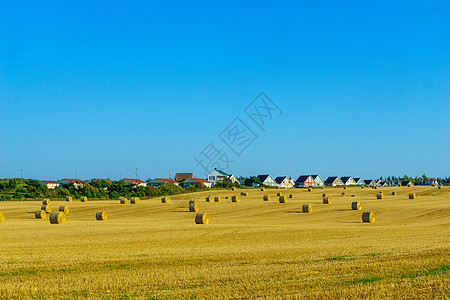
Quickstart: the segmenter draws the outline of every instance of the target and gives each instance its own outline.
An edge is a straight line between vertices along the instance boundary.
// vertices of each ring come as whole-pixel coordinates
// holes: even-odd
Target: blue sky
[[[78,176],[83,179],[95,177],[133,177],[137,167],[141,178],[168,177],[170,172],[193,172],[198,177],[203,177],[203,171],[193,160],[212,140],[233,161],[226,171],[245,176],[266,173],[296,177],[301,174],[317,173],[324,177],[333,175],[369,178],[388,175],[449,176],[450,164],[450,5],[448,1],[347,1],[318,1],[314,3],[302,3],[298,1],[247,1],[215,2],[207,1],[151,3],[147,1],[24,1],[19,3],[2,1],[0,8],[0,177],[18,177],[22,167],[24,177],[46,179]],[[238,115],[259,137],[238,158],[218,137],[219,133]],[[244,109],[263,90],[284,113],[268,121],[266,130],[262,131],[244,114]]]

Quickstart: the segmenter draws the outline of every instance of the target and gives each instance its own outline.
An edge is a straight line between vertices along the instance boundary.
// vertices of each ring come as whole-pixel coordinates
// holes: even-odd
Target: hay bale
[[[67,215],[69,212],[69,207],[65,205],[66,206],[59,206],[59,211],[62,212],[63,212]]]
[[[236,196],[232,196],[232,202],[239,202],[240,200],[240,196],[238,195]]]
[[[232,191],[235,191],[236,189],[236,187],[232,187]]]
[[[283,193],[279,192],[277,194],[278,197],[282,196],[282,194]]]
[[[280,186],[276,186],[276,189],[280,189]]]
[[[439,184],[438,189],[442,189],[442,186],[440,185]]]
[[[352,194],[351,197],[356,197],[357,195],[356,194]]]
[[[206,197],[206,202],[212,202],[210,201],[214,198],[212,197],[214,196],[210,195]]]
[[[323,204],[330,204],[331,202],[331,196],[327,196],[323,197]]]
[[[4,222],[5,218],[3,213],[1,211],[0,213],[0,224]]]
[[[263,201],[270,201],[270,195],[264,195],[263,197]]]
[[[416,198],[416,194],[414,193],[409,193],[409,199],[415,199]]]
[[[209,215],[206,213],[197,213],[195,217],[195,223],[198,224],[208,224],[209,222]]]
[[[88,200],[89,199],[85,196],[82,196],[81,198],[81,202],[87,202]]]
[[[107,212],[105,211],[98,211],[96,214],[96,220],[107,220]]]
[[[322,196],[323,197],[327,196],[327,193],[323,193]]]
[[[42,204],[45,205],[50,205],[51,201],[50,199],[43,199],[43,200]]]
[[[308,192],[311,192],[312,190],[312,188],[308,188]]]
[[[347,186],[344,186],[343,189],[347,189]]]
[[[59,212],[54,212],[50,214],[50,223],[53,224],[64,224],[65,220],[66,220],[66,216],[64,212],[57,211]]]
[[[407,187],[411,187],[411,184],[407,184]]]
[[[290,194],[288,197],[292,199],[294,198],[294,194]]]
[[[361,189],[364,189],[364,186],[361,186]]]
[[[287,203],[287,197],[285,196],[280,196],[279,199],[279,203]]]
[[[189,205],[189,211],[192,212],[197,212],[198,210],[198,205],[197,203],[193,203]]]
[[[324,189],[324,186],[321,186],[321,189]]]
[[[381,192],[377,193],[376,197],[378,198],[376,199],[383,199],[383,194],[384,193]]]
[[[371,223],[375,222],[375,214],[372,212],[364,212],[362,215],[362,220],[363,222],[367,222]]]
[[[310,204],[303,204],[302,208],[302,212],[307,213],[311,213],[312,209],[312,205]]]
[[[49,206],[51,205],[43,205],[41,208],[41,210],[43,210],[47,213],[51,213],[52,211],[51,207]]]
[[[70,196],[67,196],[66,198],[66,202],[67,200],[68,202],[73,200],[74,199]]]
[[[220,196],[216,196],[214,199],[215,202],[220,202],[221,201],[221,197]]]
[[[189,201],[189,205],[198,203],[198,201],[194,199],[192,199]]]
[[[241,195],[244,196],[248,196],[248,192],[241,192]]]
[[[140,200],[140,198],[138,197],[133,197],[130,199],[130,203],[133,204],[139,204]]]
[[[169,203],[170,201],[170,197],[163,197],[161,200],[162,203]]]
[[[346,195],[345,192],[342,192],[341,195],[344,196]]]
[[[373,189],[378,189],[378,187],[377,186],[373,186]]]
[[[362,205],[361,202],[352,202],[352,210],[360,210],[362,209]]]
[[[35,218],[38,219],[45,219],[47,215],[45,211],[41,210],[36,210],[35,213]]]
[[[260,190],[262,191],[265,191],[265,188],[263,187],[262,186]]]
[[[118,198],[120,199],[120,204],[127,204],[128,203],[128,199],[123,197]]]
[[[396,196],[394,195],[397,195],[397,193],[398,192],[394,191],[393,190],[392,195]]]

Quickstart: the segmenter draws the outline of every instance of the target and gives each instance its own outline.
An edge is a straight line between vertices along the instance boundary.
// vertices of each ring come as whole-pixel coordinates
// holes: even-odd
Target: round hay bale
[[[128,199],[123,197],[118,198],[120,199],[120,204],[127,204],[128,203]]]
[[[324,186],[321,186],[321,189],[324,189]]]
[[[214,198],[212,197],[214,196],[210,195],[206,197],[206,202],[212,202],[210,201]]]
[[[327,193],[323,193],[322,196],[323,197],[327,196]]]
[[[35,218],[38,219],[45,219],[46,217],[46,212],[42,210],[36,210],[35,213]]]
[[[416,198],[416,194],[414,193],[409,193],[409,199],[415,199]]]
[[[96,214],[96,220],[107,220],[107,212],[105,211],[98,211]]]
[[[407,184],[407,187],[411,187],[411,184]]]
[[[197,212],[198,210],[198,205],[197,203],[193,203],[189,205],[189,211],[192,212]]]
[[[394,195],[397,195],[397,193],[398,192],[394,191],[393,190],[392,195],[396,196]]]
[[[377,186],[373,186],[373,189],[378,189],[378,187]]]
[[[161,200],[162,203],[169,203],[170,201],[170,197],[163,197]]]
[[[279,203],[287,203],[287,197],[285,196],[280,196],[279,199]]]
[[[236,189],[236,187],[232,187],[232,191],[235,191]]]
[[[63,212],[67,215],[69,212],[69,207],[65,205],[66,206],[59,206],[59,211],[62,212]]]
[[[270,195],[264,195],[263,197],[263,201],[270,201]]]
[[[140,198],[138,197],[133,197],[130,199],[130,203],[133,204],[139,204],[140,200]]]
[[[290,194],[288,197],[292,199],[294,198],[294,194]]]
[[[383,193],[381,190],[378,194],[377,192],[377,196],[376,194],[377,199],[383,199]]]
[[[277,194],[278,197],[282,196],[282,194],[283,193],[279,192]]]
[[[442,186],[440,185],[439,184],[438,189],[442,189]]]
[[[375,214],[372,212],[363,212],[362,216],[362,220],[363,222],[367,222],[371,223],[375,222]]]
[[[341,195],[344,196],[346,195],[345,192],[342,192]]]
[[[66,202],[67,200],[68,202],[73,200],[74,199],[70,196],[67,196],[66,198]]]
[[[357,195],[356,194],[352,194],[351,197],[356,197]]]
[[[248,192],[241,192],[241,195],[244,196],[248,196]]]
[[[361,202],[352,202],[352,210],[360,210],[362,209],[362,205]]]
[[[308,188],[308,192],[311,192],[312,190],[312,188]]]
[[[66,216],[64,212],[57,211],[59,212],[54,212],[50,214],[50,223],[53,224],[64,224],[65,220],[66,220]]]
[[[302,212],[307,213],[311,213],[312,209],[312,205],[310,204],[303,204],[302,208]]]
[[[347,189],[347,186],[344,186],[343,189]]]
[[[89,199],[85,196],[82,196],[81,198],[81,202],[87,202],[88,200]]]
[[[263,187],[262,186],[260,190],[262,191],[265,191],[265,188]]]
[[[3,213],[1,211],[0,213],[0,224],[4,222],[5,218]]]
[[[209,215],[206,213],[197,213],[195,217],[195,223],[198,224],[208,224],[209,222]]]
[[[277,186],[276,189],[280,189],[280,186]]]
[[[215,202],[220,202],[221,201],[221,197],[220,196],[216,196],[214,199]]]
[[[47,213],[51,213],[52,211],[51,207],[49,206],[51,205],[43,205],[41,208],[41,210],[43,210]]]
[[[239,202],[240,200],[240,196],[238,195],[236,196],[232,196],[232,202]]]
[[[194,199],[192,199],[189,201],[189,205],[198,203],[198,201]]]
[[[50,205],[51,201],[50,199],[43,199],[43,203],[42,201],[43,205]]]
[[[364,189],[364,186],[361,186],[361,189]]]
[[[323,204],[330,204],[331,202],[331,196],[327,196],[323,197]]]

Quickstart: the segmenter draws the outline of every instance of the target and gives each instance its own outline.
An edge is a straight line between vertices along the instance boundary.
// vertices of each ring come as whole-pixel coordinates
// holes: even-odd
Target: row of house
[[[327,186],[347,186],[356,185],[379,186],[414,186],[413,182],[409,181],[391,181],[391,182],[379,180],[364,180],[361,178],[354,178],[350,176],[330,176],[325,181],[318,175],[301,175],[294,181],[291,177],[285,176],[279,176],[274,179],[270,174],[256,175],[262,185],[266,186],[288,188],[320,187]],[[234,175],[216,169],[207,175],[207,179],[199,178],[195,178],[193,173],[176,173],[175,178],[155,178],[146,182],[140,179],[134,178],[122,178],[131,186],[157,186],[167,184],[173,184],[185,187],[191,185],[201,183],[210,188],[228,178],[232,183],[247,186],[257,186],[261,185],[250,178],[240,180]],[[65,184],[83,185],[82,181],[78,179],[64,178],[58,181],[42,180],[40,183],[50,189],[58,188]],[[438,185],[436,178],[429,178],[422,181],[421,185]],[[92,181],[103,181],[112,182],[110,179],[93,178]]]

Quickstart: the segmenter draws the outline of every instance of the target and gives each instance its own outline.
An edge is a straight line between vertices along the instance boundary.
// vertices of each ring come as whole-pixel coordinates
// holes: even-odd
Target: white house
[[[124,178],[124,179],[127,183],[132,184],[136,186],[145,186],[143,187],[147,186],[147,183],[146,182],[139,179],[129,178]]]
[[[322,178],[318,175],[317,174],[315,175],[311,175],[312,178],[315,182],[315,186],[320,187],[324,186],[324,182]]]
[[[213,187],[218,181],[222,181],[225,179],[230,179],[232,183],[239,183],[239,180],[232,174],[228,174],[223,171],[219,170],[218,171],[216,167],[215,170],[208,174],[207,179],[208,181],[212,183]]]
[[[58,181],[46,180],[41,180],[41,185],[45,186],[49,189],[55,189],[60,187],[60,183],[56,182]]]
[[[365,185],[364,180],[361,178],[353,178],[353,181],[354,179],[356,185]]]
[[[279,186],[283,188],[293,188],[295,184],[295,182],[290,178],[286,176],[280,176],[276,178],[275,181],[277,184]]]
[[[356,185],[356,183],[352,177],[350,176],[343,176],[345,177],[340,177],[344,185]]]
[[[276,186],[278,185],[271,175],[269,174],[265,174],[267,175],[259,175],[257,176],[262,183],[263,185],[270,186]]]

